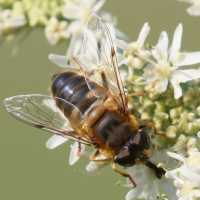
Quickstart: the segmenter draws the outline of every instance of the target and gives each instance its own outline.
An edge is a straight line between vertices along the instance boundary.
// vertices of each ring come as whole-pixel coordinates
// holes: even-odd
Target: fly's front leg
[[[135,183],[130,175],[119,171],[116,169],[116,164],[117,163],[113,162],[112,167],[113,170],[122,176],[127,177],[129,178],[132,183],[134,188],[136,187],[136,183]]]
[[[98,149],[96,150],[95,151],[90,157],[90,160],[96,162],[103,162],[110,161],[114,158],[100,159],[96,160],[96,158],[100,153]]]
[[[99,154],[100,153],[98,149],[96,150],[95,150],[93,154],[90,156],[90,160],[94,161]]]
[[[149,123],[141,125],[139,125],[139,129],[145,128],[152,127],[154,131],[154,135],[158,135],[166,137],[166,133],[164,132],[165,133],[161,133],[157,132],[157,129],[153,123],[149,122]]]
[[[127,104],[129,102],[132,96],[139,96],[144,97],[148,95],[149,95],[150,91],[149,91],[145,93],[135,93],[129,94],[126,96],[127,100]],[[150,89],[154,88],[157,82],[155,81],[154,83],[153,81],[152,88]]]

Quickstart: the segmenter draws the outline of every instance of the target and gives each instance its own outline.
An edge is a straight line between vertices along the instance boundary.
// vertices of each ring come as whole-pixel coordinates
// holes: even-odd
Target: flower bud
[[[152,89],[150,89],[149,97],[153,100],[157,100],[160,96],[160,93],[157,93],[153,87]]]
[[[197,112],[200,117],[200,106],[197,107]]]
[[[142,121],[145,123],[149,122],[151,118],[151,116],[149,112],[142,112],[141,117]]]
[[[166,134],[167,140],[169,143],[173,143],[176,142],[177,139],[180,133],[180,132],[177,126],[168,126],[166,130]]]
[[[155,112],[165,112],[165,102],[161,101],[156,101],[155,104],[156,105]]]
[[[165,100],[165,104],[168,106],[172,107],[179,106],[180,105],[180,101],[181,100],[172,98],[168,98]]]
[[[181,106],[174,108],[170,110],[170,117],[174,119],[175,118],[179,118],[181,113],[183,109],[182,106]]]

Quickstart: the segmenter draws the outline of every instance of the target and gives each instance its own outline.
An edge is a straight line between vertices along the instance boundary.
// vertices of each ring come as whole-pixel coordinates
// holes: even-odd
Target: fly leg
[[[166,133],[161,133],[157,132],[157,129],[153,123],[149,122],[149,123],[141,125],[139,125],[139,129],[151,127],[153,127],[154,133],[154,135],[158,135],[166,137]]]
[[[82,74],[85,75],[81,66],[76,58],[72,55],[70,57],[75,64],[79,69]],[[88,77],[95,73],[96,70],[93,70],[91,71],[87,73],[86,72],[86,77]]]
[[[96,160],[96,158],[99,154],[100,153],[98,149],[96,150],[95,151],[90,157],[90,160],[96,162],[103,162],[110,161],[114,158],[100,159]]]
[[[124,173],[117,170],[116,167],[117,167],[115,162],[113,162],[112,167],[113,170],[122,176],[127,177],[129,178],[132,183],[134,188],[136,187],[136,184],[129,174]]]
[[[95,69],[96,70],[93,70],[87,73],[86,76],[87,77],[89,77],[94,74],[98,72],[99,73],[100,73],[103,85],[103,87],[104,87],[108,90],[109,89],[108,86],[108,82],[106,77],[104,71],[100,71],[100,72]]]
[[[72,55],[70,57],[75,64],[79,69],[82,74],[84,74],[83,70],[77,59]]]
[[[148,95],[149,95],[150,91],[149,91],[145,93],[135,93],[129,94],[126,96],[127,100],[127,104],[129,102],[132,96],[140,96],[144,97]],[[153,82],[152,88],[154,88],[157,82],[155,82],[157,81]]]
[[[108,84],[108,82],[105,75],[104,71],[101,71],[100,74],[102,79],[103,85],[107,90],[109,89]]]
[[[99,154],[99,150],[98,149],[94,151],[94,153],[90,156],[90,160],[94,161]]]
[[[79,156],[80,158],[81,154],[81,144],[82,143],[78,142],[78,149],[77,156]]]

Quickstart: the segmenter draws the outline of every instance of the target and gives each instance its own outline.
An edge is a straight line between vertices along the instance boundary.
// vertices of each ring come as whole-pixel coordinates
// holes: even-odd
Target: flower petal
[[[125,200],[131,200],[135,198],[138,198],[140,196],[144,189],[143,186],[143,184],[139,184],[138,186],[137,184],[137,187],[130,190],[127,194],[125,198],[127,199]]]
[[[63,7],[62,14],[63,17],[69,19],[75,19],[79,18],[79,14],[81,10],[81,7],[80,6],[76,4],[71,1],[69,1],[66,6]]]
[[[167,152],[167,154],[171,157],[176,159],[182,162],[184,162],[185,161],[183,157],[183,156],[180,155],[176,153]]]
[[[199,16],[200,14],[200,10],[198,6],[194,5],[193,5],[185,10],[191,15],[195,16]]]
[[[68,139],[64,137],[57,135],[53,135],[51,138],[50,137],[46,143],[46,147],[49,149],[53,149],[67,141],[68,141]]]
[[[200,182],[200,174],[198,174],[192,171],[185,168],[179,167],[181,168],[174,169],[176,170],[169,171],[169,175],[170,173],[170,171],[173,175],[178,173],[176,172],[180,172],[180,178],[186,180],[190,180],[188,181],[194,182],[199,184]]]
[[[160,60],[168,61],[167,60],[168,52],[167,53],[168,49],[168,36],[166,32],[167,31],[162,31],[159,37],[158,43],[157,44],[154,51],[153,49],[152,52],[152,53],[155,58],[155,59]]]
[[[131,49],[131,48],[125,41],[117,39],[116,39],[113,41],[116,46],[126,51],[132,50]]]
[[[143,69],[144,73],[143,75],[144,77],[147,81],[148,82],[152,82],[156,80],[157,80],[157,78],[155,74],[155,66],[154,66],[150,64],[149,64]]]
[[[171,77],[169,79],[174,89],[174,98],[177,99],[181,97],[182,95],[182,90],[179,84],[180,84],[180,82],[177,78],[175,74],[177,71],[175,71],[171,73]]]
[[[99,11],[106,1],[107,0],[101,0],[97,2],[94,6],[92,10],[92,12],[94,12],[95,13]]]
[[[73,20],[75,21],[71,22],[67,28],[67,32],[69,32],[71,34],[81,35],[82,38],[82,33],[84,29],[85,25],[82,21],[77,20]]]
[[[139,49],[144,45],[144,41],[145,41],[149,33],[150,29],[150,27],[147,22],[143,25],[143,26],[141,30],[137,41],[138,45],[138,49]]]
[[[200,71],[195,69],[189,69],[185,70],[177,70],[171,74],[175,73],[174,74],[176,73],[177,74],[176,77],[177,81],[182,82],[184,83],[188,81],[193,80],[200,78]]]
[[[173,38],[172,44],[170,50],[171,48],[170,53],[169,60],[172,61],[174,60],[175,54],[176,56],[178,51],[179,52],[181,45],[182,34],[183,28],[182,24],[180,23],[177,27],[174,33]]]
[[[68,56],[64,56],[53,54],[49,54],[49,58],[52,62],[61,67],[64,67],[74,69],[78,69],[76,65],[75,65],[71,59],[72,58],[66,57]],[[66,62],[70,61],[70,64],[69,64]]]
[[[193,64],[200,63],[200,52],[193,52],[189,53],[180,53],[180,56],[181,58],[178,64],[177,62],[178,67],[179,66],[191,65]]]
[[[158,93],[162,93],[166,90],[168,83],[168,79],[166,78],[164,79],[162,79],[158,80],[157,85],[156,83],[155,89]]]
[[[128,74],[128,72],[126,71],[129,71],[121,68],[119,68],[121,80],[122,80],[123,84],[125,84],[125,79]]]
[[[69,161],[69,164],[71,165],[75,164],[79,159],[81,157],[77,155],[79,147],[77,146],[79,145],[78,142],[74,142],[74,143],[75,144],[71,145],[71,149]],[[85,145],[83,144],[81,144],[81,154],[82,154],[85,148]]]

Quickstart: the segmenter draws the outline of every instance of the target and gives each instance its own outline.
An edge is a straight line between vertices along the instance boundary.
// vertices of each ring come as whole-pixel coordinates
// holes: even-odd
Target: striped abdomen
[[[53,97],[57,97],[65,100],[69,102],[75,106],[80,110],[83,115],[97,99],[89,89],[84,76],[74,72],[68,71],[67,72],[56,74],[53,76],[53,80],[51,88],[52,93]],[[67,108],[66,106],[62,104],[58,104],[57,106],[62,110],[67,118],[69,118],[71,114],[72,110]],[[99,86],[94,82],[88,80],[89,84],[93,86],[92,88],[97,88],[95,89],[102,91],[100,92],[104,92],[103,88]]]

